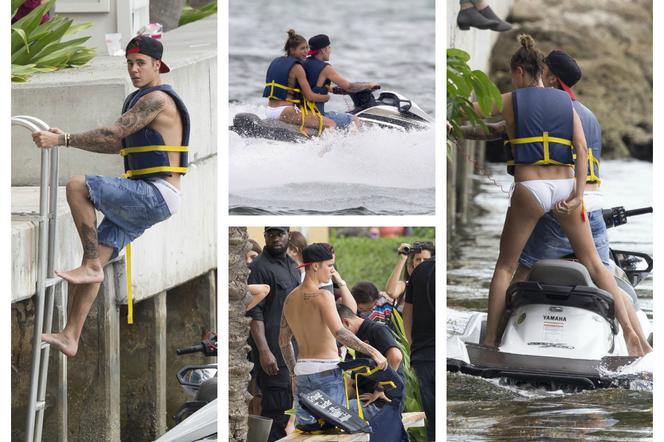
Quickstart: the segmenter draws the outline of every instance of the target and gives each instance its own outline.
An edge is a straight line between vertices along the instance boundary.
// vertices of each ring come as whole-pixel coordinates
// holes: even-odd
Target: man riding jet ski
[[[402,131],[417,130],[422,130],[433,127],[434,119],[420,108],[417,104],[401,94],[391,91],[380,92],[376,98],[371,89],[353,93],[347,92],[337,87],[333,87],[330,93],[347,95],[353,100],[353,109],[348,112],[358,118],[364,124]],[[290,124],[274,119],[262,119],[254,113],[239,113],[234,117],[233,124],[228,128],[242,136],[292,142],[305,141],[319,134],[317,129],[307,128],[301,129],[300,125]]]
[[[613,299],[609,293],[596,287],[593,283],[586,268],[577,262],[561,259],[537,261],[527,281],[512,284],[507,292],[506,304],[509,316],[498,350],[482,346],[486,324],[486,313],[474,313],[470,318],[462,335],[448,338],[447,370],[490,378],[503,377],[521,381],[558,386],[562,384],[591,389],[616,385],[607,373],[614,372],[639,358],[628,356],[621,329],[615,317]],[[625,292],[634,305],[639,323],[652,346],[652,326],[646,315],[639,307],[634,287],[652,271],[652,259],[647,254],[612,250],[611,270],[621,290]],[[603,211],[607,227],[625,223],[628,216],[652,212],[652,208],[626,211],[621,207]]]
[[[240,113],[235,116],[230,130],[244,136],[272,139],[282,141],[302,141],[321,134],[326,129],[346,128],[352,125],[359,127],[365,123],[403,130],[433,127],[433,119],[405,97],[393,92],[383,92],[376,99],[371,92],[381,87],[375,82],[349,82],[335,70],[329,62],[331,50],[329,37],[323,34],[312,37],[308,43],[291,29],[284,49],[286,55],[273,60],[268,68],[263,96],[269,99],[264,121],[252,113]],[[325,104],[330,98],[330,94],[349,94],[355,107],[348,112],[325,111]]]

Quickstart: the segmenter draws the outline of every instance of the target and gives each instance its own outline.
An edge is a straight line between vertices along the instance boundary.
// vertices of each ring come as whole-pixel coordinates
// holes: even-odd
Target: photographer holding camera
[[[398,260],[386,284],[385,292],[394,302],[395,307],[401,314],[403,311],[403,306],[406,283],[415,269],[419,264],[435,255],[435,245],[430,241],[419,241],[412,244],[401,243],[397,250],[398,256]],[[403,278],[399,277],[403,274]]]

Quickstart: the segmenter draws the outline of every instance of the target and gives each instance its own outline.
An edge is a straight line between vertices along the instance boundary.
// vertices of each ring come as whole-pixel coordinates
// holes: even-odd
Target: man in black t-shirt
[[[413,272],[406,286],[406,293],[403,317],[406,335],[411,345],[411,365],[414,369],[420,385],[420,391],[427,422],[427,440],[431,441],[435,440],[435,257],[421,263]]]
[[[266,284],[270,286],[269,294],[257,305],[246,313],[251,317],[251,336],[250,343],[252,348],[251,357],[256,373],[256,382],[262,393],[261,408],[261,415],[274,420],[272,426],[268,441],[274,441],[286,436],[285,430],[289,417],[283,413],[291,408],[293,401],[289,371],[283,358],[279,345],[279,332],[284,301],[290,292],[300,284],[300,273],[294,260],[287,255],[289,227],[264,227],[265,246],[261,254],[255,258],[249,266],[251,270],[247,284]]]

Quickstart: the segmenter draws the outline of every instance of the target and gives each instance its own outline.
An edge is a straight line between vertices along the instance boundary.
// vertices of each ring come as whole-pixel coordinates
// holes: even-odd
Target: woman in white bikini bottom
[[[516,165],[515,170],[515,182],[510,193],[510,202],[500,240],[500,250],[490,286],[487,325],[484,344],[493,347],[499,345],[501,338],[499,334],[500,325],[504,320],[506,291],[518,265],[518,259],[539,218],[550,209],[554,212],[580,262],[586,267],[596,285],[612,294],[617,318],[621,326],[629,355],[640,356],[652,350],[638,324],[631,321],[624,299],[612,275],[603,264],[597,252],[582,203],[587,171],[587,145],[580,119],[573,109],[573,133],[572,142],[576,150],[575,169],[559,165]],[[534,46],[534,42],[530,36],[521,35],[522,46],[511,59],[512,83],[515,88],[543,87],[541,60],[543,56]],[[511,93],[502,94],[503,105],[502,111],[495,108],[492,115],[504,117],[510,138],[515,138],[515,117]],[[520,107],[518,111],[528,113],[529,109]],[[476,112],[481,112],[479,106],[475,105]]]
[[[298,107],[293,105],[286,105],[288,106],[271,107],[267,106],[265,111],[266,119],[272,119],[279,120],[284,110],[288,108],[294,108],[297,113],[301,112]]]
[[[527,188],[540,205],[544,213],[548,212],[553,209],[557,202],[566,200],[572,193],[574,189],[574,177],[567,179],[541,180],[531,180],[513,183],[510,189],[509,196],[511,198],[517,184],[521,185]]]

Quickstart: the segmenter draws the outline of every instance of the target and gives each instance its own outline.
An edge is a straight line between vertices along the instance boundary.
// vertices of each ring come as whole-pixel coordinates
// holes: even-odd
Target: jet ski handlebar
[[[607,229],[608,228],[619,226],[627,223],[627,218],[633,216],[645,214],[654,212],[652,207],[647,207],[636,209],[631,210],[627,210],[622,206],[618,206],[610,209],[606,209],[602,210]]]

